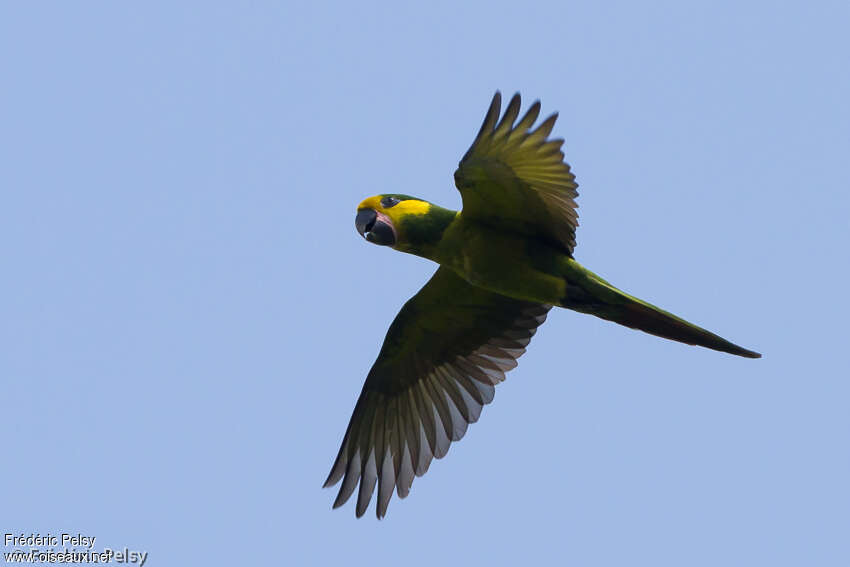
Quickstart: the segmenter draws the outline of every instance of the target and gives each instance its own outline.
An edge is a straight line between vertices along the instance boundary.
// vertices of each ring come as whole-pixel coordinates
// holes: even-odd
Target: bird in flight
[[[379,354],[366,379],[325,487],[343,481],[333,507],[342,506],[358,488],[356,517],[364,515],[377,485],[376,515],[383,518],[394,490],[401,499],[408,496],[414,477],[424,475],[433,459],[445,456],[451,442],[462,438],[469,424],[478,420],[483,406],[493,401],[495,385],[506,377],[553,306],[569,308],[668,339],[749,358],[761,356],[622,291],[578,263],[573,256],[577,218],[577,185],[561,150],[563,139],[548,139],[558,115],[554,113],[534,128],[541,106],[536,100],[519,121],[520,95],[514,94],[500,119],[501,95],[496,91],[479,132],[453,175],[463,203],[462,211],[454,211],[404,194],[384,194],[367,198],[358,205],[355,221],[357,231],[369,242],[433,260],[440,266],[425,286],[404,305],[389,328]]]

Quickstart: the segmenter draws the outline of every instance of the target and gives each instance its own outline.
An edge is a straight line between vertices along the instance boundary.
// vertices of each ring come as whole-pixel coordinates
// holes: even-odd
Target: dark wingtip
[[[499,110],[501,107],[501,94],[500,90],[497,89],[494,93],[493,97],[491,100],[491,107],[496,106],[497,106]]]

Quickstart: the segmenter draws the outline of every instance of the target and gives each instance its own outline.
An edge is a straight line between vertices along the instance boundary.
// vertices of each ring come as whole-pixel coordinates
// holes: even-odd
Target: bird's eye
[[[399,199],[390,196],[386,196],[381,199],[380,203],[383,208],[387,209],[392,207],[399,203]]]

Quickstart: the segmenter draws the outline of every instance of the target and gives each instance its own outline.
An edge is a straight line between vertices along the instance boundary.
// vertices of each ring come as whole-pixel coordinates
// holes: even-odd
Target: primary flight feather
[[[463,211],[454,211],[402,194],[375,195],[359,203],[355,223],[357,230],[367,241],[430,259],[441,265],[421,290],[405,304],[389,328],[378,358],[369,372],[325,486],[343,481],[333,507],[340,507],[357,491],[356,516],[363,516],[377,487],[377,517],[383,517],[394,490],[402,498],[408,496],[414,477],[424,475],[432,459],[444,457],[451,442],[459,440],[493,397],[495,387],[513,367],[553,305],[586,313],[665,338],[749,358],[761,356],[619,290],[575,261],[572,253],[575,246],[577,185],[561,150],[563,139],[548,139],[558,115],[554,113],[534,128],[541,106],[537,100],[518,121],[521,99],[515,93],[500,119],[501,95],[496,91],[479,132],[453,176],[463,199]]]

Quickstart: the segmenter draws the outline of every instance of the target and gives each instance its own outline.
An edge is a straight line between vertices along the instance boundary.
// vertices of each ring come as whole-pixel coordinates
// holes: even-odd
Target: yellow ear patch
[[[358,205],[358,210],[365,208],[370,208],[384,213],[394,221],[398,221],[401,218],[408,215],[422,215],[428,213],[431,207],[431,203],[416,199],[409,199],[401,201],[393,207],[385,208],[381,205],[381,201],[382,197],[380,195],[367,198]]]
[[[393,207],[384,211],[387,214],[391,215],[392,211],[397,211],[398,216],[413,215],[420,215],[428,213],[431,207],[430,203],[415,199],[409,199],[400,202]]]

